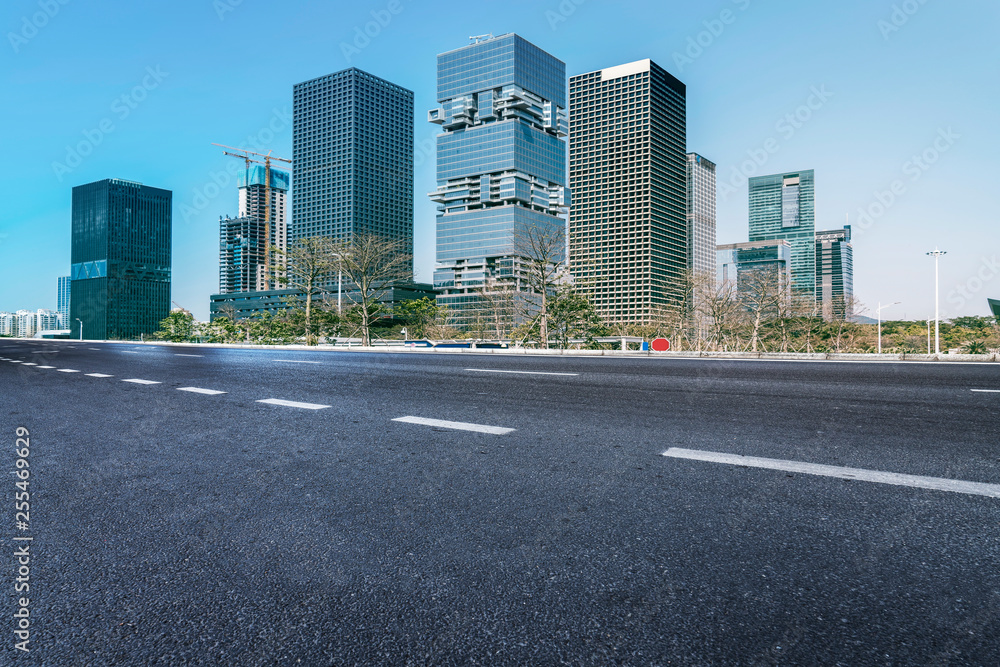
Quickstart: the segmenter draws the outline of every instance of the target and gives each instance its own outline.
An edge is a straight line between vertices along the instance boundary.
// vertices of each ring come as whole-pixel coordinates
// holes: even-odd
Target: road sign
[[[657,338],[652,341],[651,346],[652,350],[660,352],[668,351],[670,348],[670,344],[668,340],[664,338]]]

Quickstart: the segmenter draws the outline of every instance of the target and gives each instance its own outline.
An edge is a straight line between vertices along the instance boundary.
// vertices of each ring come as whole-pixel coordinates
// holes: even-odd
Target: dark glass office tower
[[[853,249],[851,243],[851,228],[848,224],[842,229],[816,232],[816,299],[825,320],[844,319],[854,315],[853,292]]]
[[[443,127],[437,138],[437,190],[430,196],[438,205],[434,286],[442,291],[437,302],[447,307],[451,324],[466,330],[485,319],[494,320],[491,336],[505,337],[513,326],[538,309],[539,298],[531,293],[524,279],[524,243],[516,243],[532,229],[547,230],[557,236],[563,234],[569,194],[566,188],[566,76],[564,63],[516,34],[475,38],[477,42],[437,56],[437,108],[428,112],[428,120]],[[558,263],[566,260],[559,252]]]
[[[813,170],[802,171],[754,177],[749,180],[749,241],[759,241],[785,239],[791,244],[791,280],[793,293],[809,299],[815,298],[816,279],[815,192]]]
[[[413,220],[413,92],[356,68],[352,68],[294,85],[293,91],[293,183],[292,222],[288,232],[289,245],[302,238],[328,236],[348,241],[357,233],[372,234],[403,242],[407,253],[412,254]]]
[[[687,205],[686,86],[649,59],[570,77],[570,185],[575,197],[570,213],[570,266],[579,289],[588,295],[601,317],[614,322],[646,324],[682,300],[689,266],[689,229]]]
[[[158,330],[160,322],[170,310],[172,192],[118,179],[109,179],[72,188],[72,226],[70,324],[73,335],[79,338],[81,320],[85,339],[135,339]]]

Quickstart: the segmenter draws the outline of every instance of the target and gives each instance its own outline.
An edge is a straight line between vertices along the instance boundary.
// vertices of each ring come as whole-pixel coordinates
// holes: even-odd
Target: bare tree
[[[736,285],[734,281],[725,281],[717,284],[713,282],[710,286],[707,282],[702,287],[702,292],[698,302],[699,314],[703,316],[711,328],[710,343],[718,350],[727,350],[743,313],[743,309],[737,295]]]
[[[332,279],[338,266],[338,253],[341,247],[337,240],[331,237],[311,237],[299,239],[284,250],[274,246],[272,250],[277,260],[275,274],[281,277],[282,284],[301,293],[305,303],[305,326],[307,343],[313,343],[312,320],[312,307],[314,298],[319,295]]]
[[[339,244],[335,251],[340,260],[344,276],[353,284],[355,302],[360,310],[360,321],[363,346],[370,346],[370,330],[375,306],[388,291],[401,283],[412,280],[412,256],[407,252],[402,242],[370,234],[355,234],[351,242]]]
[[[480,299],[483,307],[482,330],[485,334],[486,323],[490,324],[497,340],[508,338],[515,327],[519,315],[518,300],[514,283],[509,280],[503,280],[493,277],[488,277],[482,287],[477,288],[476,292]]]
[[[782,272],[770,267],[763,267],[743,272],[739,277],[738,298],[749,313],[750,323],[750,349],[757,353],[762,346],[761,333],[764,324],[777,318],[788,289],[788,285]]]
[[[548,317],[547,308],[549,291],[553,288],[560,273],[566,256],[566,239],[564,226],[525,225],[514,232],[514,253],[524,261],[525,277],[528,287],[538,295],[540,309],[538,318],[542,347],[548,349]]]

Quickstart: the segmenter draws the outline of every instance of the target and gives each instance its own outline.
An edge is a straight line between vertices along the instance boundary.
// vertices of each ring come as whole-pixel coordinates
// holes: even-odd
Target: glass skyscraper
[[[848,224],[842,229],[816,232],[816,297],[823,317],[828,320],[849,318],[854,315],[853,292],[853,249],[851,243],[851,228]]]
[[[452,325],[466,330],[485,318],[496,318],[496,294],[511,294],[499,336],[538,304],[523,279],[523,249],[517,241],[526,229],[539,228],[551,235],[563,235],[569,196],[566,186],[566,64],[515,34],[480,39],[473,44],[437,56],[437,107],[428,113],[428,120],[443,127],[437,139],[437,191],[430,196],[438,205],[434,286],[441,291],[437,302],[447,307]],[[564,262],[564,251],[554,259]]]
[[[717,236],[716,203],[716,164],[695,153],[687,153],[687,206],[688,224],[689,266],[693,276],[703,277],[712,275],[716,267],[716,240]]]
[[[155,332],[170,310],[172,192],[121,179],[110,179],[74,187],[72,193],[72,225],[70,327],[74,336],[79,338],[81,319],[84,339],[135,339]]]
[[[749,241],[785,239],[791,244],[791,261],[790,268],[792,291],[798,295],[814,299],[816,290],[816,248],[814,170],[801,171],[756,177],[749,179]]]
[[[665,309],[682,302],[691,255],[687,206],[686,85],[648,59],[571,77],[570,82],[570,185],[575,196],[570,215],[570,265],[578,289],[587,294],[599,314],[611,322],[648,324]]]
[[[371,234],[402,242],[407,253],[412,254],[413,230],[413,92],[355,68],[296,84],[293,89],[293,183],[292,222],[288,232],[288,243],[302,238],[326,236],[349,242],[355,234]]]
[[[70,276],[62,276],[58,278],[57,305],[57,309],[60,316],[60,326],[63,328],[69,328],[71,279],[70,281]]]

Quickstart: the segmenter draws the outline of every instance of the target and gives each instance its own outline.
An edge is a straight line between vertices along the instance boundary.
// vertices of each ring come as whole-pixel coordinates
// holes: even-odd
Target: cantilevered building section
[[[413,240],[413,92],[356,68],[352,68],[294,85],[293,91],[293,130],[294,196],[292,206],[292,223],[288,233],[289,242],[304,238],[323,236],[349,241],[357,234],[370,234],[401,242],[407,254],[412,254]]]
[[[714,274],[716,266],[716,231],[717,227],[716,214],[716,164],[695,153],[687,153],[687,207],[689,250],[689,268],[693,276],[700,279]]]
[[[265,290],[265,209],[266,195],[264,183],[266,176],[265,166],[254,165],[239,175],[239,217],[220,219],[220,293],[226,293]],[[287,242],[288,217],[287,196],[290,178],[289,173],[271,168],[270,237],[267,241],[273,249],[285,250]],[[276,256],[272,252],[272,262]]]
[[[540,229],[564,238],[565,210],[569,203],[566,178],[565,64],[514,33],[486,39],[438,56],[438,108],[429,111],[428,120],[444,129],[437,139],[437,191],[430,196],[438,205],[434,286],[442,291],[437,301],[448,308],[451,324],[466,330],[484,319],[496,320],[497,299],[506,304],[499,329],[509,331],[515,320],[533,310],[536,301],[524,280],[522,239],[527,229]],[[557,262],[565,261],[564,252],[558,252]]]
[[[816,296],[823,318],[827,320],[836,320],[849,319],[854,315],[853,292],[853,251],[851,243],[851,227],[846,225],[844,229],[816,232]]]
[[[570,267],[579,290],[587,294],[602,317],[613,322],[648,323],[664,310],[681,303],[687,271],[692,264],[687,205],[686,86],[649,59],[572,77],[570,81],[570,186],[574,194],[569,226]]]
[[[810,300],[816,298],[816,254],[814,170],[752,177],[749,182],[749,241],[785,239],[791,244],[791,278],[793,294]]]

